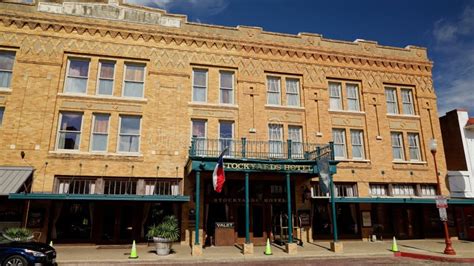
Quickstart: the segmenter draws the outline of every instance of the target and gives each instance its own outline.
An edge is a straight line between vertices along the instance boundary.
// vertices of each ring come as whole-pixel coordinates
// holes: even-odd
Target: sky
[[[470,117],[474,117],[474,0],[399,0],[395,1],[369,0],[350,1],[336,0],[327,1],[307,0],[126,0],[129,3],[161,8],[173,13],[187,15],[189,21],[226,26],[244,25],[261,27],[266,31],[296,34],[300,32],[306,32],[322,34],[324,38],[351,41],[362,39],[377,41],[381,45],[400,47],[411,45],[427,47],[430,60],[434,61],[433,76],[434,85],[438,99],[438,112],[441,117],[447,111],[461,108],[469,110]]]

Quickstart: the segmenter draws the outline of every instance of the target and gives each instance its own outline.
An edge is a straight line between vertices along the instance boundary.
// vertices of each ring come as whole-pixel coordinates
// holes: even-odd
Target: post
[[[245,243],[248,244],[250,243],[250,236],[249,232],[250,226],[250,218],[249,199],[249,173],[247,172],[245,172]]]
[[[190,156],[194,156],[196,155],[195,150],[195,148],[196,136],[193,136],[191,141],[190,152]]]
[[[337,222],[336,208],[334,194],[334,188],[333,175],[330,171],[329,173],[330,189],[330,190],[331,209],[333,228],[333,241],[336,242],[338,241],[338,237]]]
[[[199,229],[200,209],[200,170],[196,171],[196,188],[195,207],[195,240],[194,244],[197,246],[201,245],[200,244],[199,239]]]
[[[287,194],[287,199],[288,217],[288,243],[293,243],[293,234],[292,236],[293,230],[292,220],[291,201],[291,192],[290,175],[288,172],[286,175]]]
[[[292,142],[289,138],[287,141],[287,158],[290,159],[292,158],[292,149],[291,151]]]
[[[244,136],[242,139],[241,137],[241,141],[242,147],[241,154],[242,158],[246,158],[246,139]]]
[[[338,253],[343,251],[343,247],[342,242],[338,242],[338,232],[337,217],[335,199],[335,188],[333,176],[337,171],[336,167],[338,162],[336,160],[335,162],[334,143],[329,141],[330,152],[329,169],[330,194],[331,210],[332,221],[333,233],[333,241],[331,244],[331,250]]]

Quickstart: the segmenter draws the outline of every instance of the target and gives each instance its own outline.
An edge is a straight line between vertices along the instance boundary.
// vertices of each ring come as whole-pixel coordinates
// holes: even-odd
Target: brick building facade
[[[108,243],[127,242],[134,238],[144,240],[144,232],[153,215],[175,214],[181,221],[183,243],[191,241],[194,224],[196,182],[193,175],[185,168],[190,156],[191,135],[203,140],[206,145],[232,143],[243,140],[264,146],[268,161],[275,160],[268,153],[282,153],[286,148],[301,155],[305,144],[325,145],[334,140],[335,159],[339,161],[334,179],[338,193],[338,214],[341,218],[341,237],[365,239],[375,233],[410,238],[437,236],[438,225],[433,219],[434,201],[436,178],[428,143],[432,137],[442,142],[432,79],[432,65],[425,48],[410,46],[403,48],[382,46],[373,41],[359,40],[352,42],[327,39],[318,34],[302,33],[295,35],[267,32],[257,27],[240,26],[233,28],[188,22],[186,16],[169,14],[162,10],[140,7],[105,0],[83,2],[41,1],[30,4],[0,2],[0,108],[2,115],[0,130],[0,166],[33,167],[30,194],[12,192],[6,202],[22,205],[24,216],[20,222],[42,232],[42,240]],[[305,242],[330,236],[327,196],[319,191],[317,174],[291,179],[291,197],[293,213],[310,215],[310,222],[296,231]],[[267,171],[249,179],[265,193],[252,192],[250,198],[285,192],[284,177]],[[213,212],[209,170],[203,174],[200,225],[204,243],[208,237],[209,211]],[[267,211],[264,203],[261,209],[253,209],[251,230],[260,230],[262,239],[270,236],[276,213]],[[440,176],[446,175],[443,145],[438,145],[437,160]],[[229,172],[228,188],[241,186],[244,176]],[[240,212],[231,215],[236,224],[236,240],[240,237]],[[215,202],[228,202],[239,203],[239,199],[223,196]],[[449,195],[445,182],[442,177],[442,195]],[[230,205],[223,204],[221,214]],[[285,146],[289,139],[293,146]]]

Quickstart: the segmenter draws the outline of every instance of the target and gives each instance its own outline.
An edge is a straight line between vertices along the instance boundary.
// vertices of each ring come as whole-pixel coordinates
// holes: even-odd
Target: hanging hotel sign
[[[247,170],[254,171],[285,171],[305,173],[313,173],[313,166],[311,165],[284,164],[276,164],[268,163],[270,164],[262,163],[237,163],[229,162],[224,164],[224,170],[232,170],[243,171]]]

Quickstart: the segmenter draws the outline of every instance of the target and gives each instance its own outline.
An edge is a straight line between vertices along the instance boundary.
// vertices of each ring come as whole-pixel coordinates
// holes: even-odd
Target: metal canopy
[[[121,195],[99,194],[64,194],[42,193],[13,193],[9,195],[9,199],[17,199],[40,200],[85,200],[108,201],[156,201],[179,202],[187,202],[190,200],[190,196],[176,195],[177,196],[171,195]]]
[[[14,193],[18,192],[20,188],[25,182],[32,174],[35,168],[29,167],[10,167],[2,166],[0,169],[0,196],[6,196],[10,194],[10,193]]]

